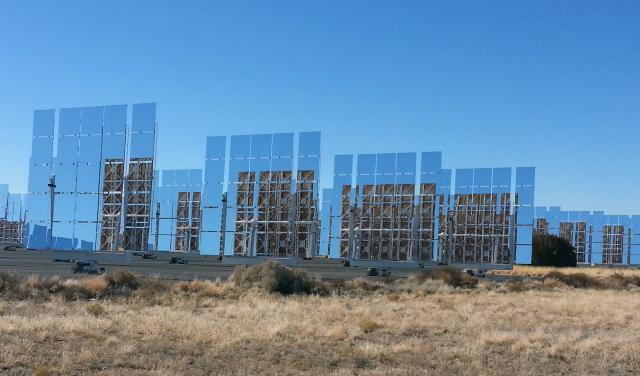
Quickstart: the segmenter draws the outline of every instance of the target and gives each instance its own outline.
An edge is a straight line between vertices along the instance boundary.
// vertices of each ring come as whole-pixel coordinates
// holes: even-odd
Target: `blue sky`
[[[211,135],[313,130],[323,131],[323,186],[329,186],[333,155],[342,153],[443,150],[445,167],[484,167],[530,165],[537,166],[536,202],[540,205],[562,205],[568,209],[605,210],[615,213],[640,213],[640,2],[636,1],[298,1],[181,1],[41,1],[0,1],[0,147],[5,163],[0,164],[0,182],[10,183],[13,191],[26,189],[33,109],[158,101],[158,164],[160,168],[202,168],[205,137]]]

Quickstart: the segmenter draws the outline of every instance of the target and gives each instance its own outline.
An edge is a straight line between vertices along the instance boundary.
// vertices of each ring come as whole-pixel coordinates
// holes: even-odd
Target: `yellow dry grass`
[[[640,276],[640,268],[624,268],[589,267],[567,268],[542,267],[519,265],[514,265],[512,270],[496,270],[491,272],[492,274],[503,275],[513,275],[535,277],[543,277],[552,272],[560,272],[566,274],[574,274],[581,273],[598,278],[603,278],[611,276],[615,274],[621,274],[627,276]]]
[[[358,295],[288,296],[250,292],[235,298],[217,298],[221,285],[198,282],[183,287],[187,291],[205,291],[205,294],[172,294],[172,299],[148,301],[141,298],[102,300],[100,314],[86,301],[67,302],[55,297],[48,301],[28,300],[0,300],[0,375],[43,374],[78,375],[200,375],[217,374],[400,375],[634,375],[640,372],[640,302],[638,290],[587,290],[564,288],[508,293],[499,289],[453,290],[430,290],[429,294],[396,291],[392,300],[384,293]]]

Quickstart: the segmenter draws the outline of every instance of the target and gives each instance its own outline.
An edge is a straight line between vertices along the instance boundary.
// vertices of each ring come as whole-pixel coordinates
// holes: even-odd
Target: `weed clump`
[[[478,283],[478,279],[465,273],[460,270],[455,268],[448,267],[440,269],[435,273],[434,278],[441,280],[445,283],[452,287],[457,288],[475,288]]]
[[[621,273],[614,273],[606,278],[604,282],[609,287],[615,289],[624,289],[630,287],[640,287],[640,276],[632,275],[625,275]]]
[[[178,285],[178,290],[184,293],[192,295],[207,297],[219,298],[224,297],[230,293],[232,288],[229,284],[222,283],[218,282],[204,281],[200,280],[195,280],[188,282],[183,282]]]
[[[90,314],[94,316],[102,316],[106,311],[105,307],[99,302],[95,302],[91,303],[86,306],[86,311]]]
[[[307,272],[303,270],[290,268],[286,267],[275,261],[269,261],[259,265],[239,267],[235,269],[229,279],[236,287],[248,289],[253,288],[257,288],[269,293],[279,293],[283,295],[300,294],[316,294],[323,295],[328,292],[327,287],[320,281],[314,278]]]
[[[41,366],[36,369],[35,370],[33,374],[35,376],[52,376],[54,373],[50,368],[42,366]]]
[[[367,319],[361,319],[358,323],[359,327],[363,330],[364,333],[370,333],[377,330],[382,328],[383,326],[379,323],[373,320]]]
[[[128,271],[117,271],[111,275],[106,277],[108,288],[115,290],[122,289],[135,290],[139,287],[140,283],[137,277],[132,273]]]
[[[597,288],[602,286],[600,282],[595,278],[588,275],[584,273],[564,273],[557,271],[553,271],[548,273],[545,277],[545,279],[554,279],[559,281],[569,286],[576,288]]]

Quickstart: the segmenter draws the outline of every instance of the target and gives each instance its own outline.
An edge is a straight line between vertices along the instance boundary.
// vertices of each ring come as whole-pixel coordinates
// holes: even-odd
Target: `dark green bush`
[[[564,239],[554,235],[535,235],[533,239],[533,244],[532,265],[537,266],[568,267],[575,267],[577,263],[577,258],[575,250],[571,243]]]

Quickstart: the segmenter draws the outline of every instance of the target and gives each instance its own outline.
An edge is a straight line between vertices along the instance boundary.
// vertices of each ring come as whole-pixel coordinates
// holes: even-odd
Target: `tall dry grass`
[[[0,373],[11,375],[29,374],[38,368],[62,375],[101,375],[310,374],[329,374],[414,375],[421,374],[497,375],[532,375],[573,374],[630,375],[640,373],[640,313],[637,292],[622,290],[579,290],[529,291],[515,294],[480,289],[453,290],[426,295],[415,293],[397,293],[392,301],[383,294],[316,296],[283,296],[254,290],[235,299],[182,295],[173,298],[170,304],[150,304],[139,299],[119,299],[96,302],[69,302],[59,298],[46,301],[0,300]]]
[[[212,374],[407,375],[430,374],[487,375],[632,375],[640,373],[640,289],[618,274],[595,279],[599,283],[615,278],[621,280],[620,287],[608,284],[576,289],[560,276],[504,283],[481,281],[460,284],[457,275],[420,274],[403,281],[361,279],[322,285],[323,293],[315,294],[304,288],[297,294],[278,291],[270,280],[281,273],[279,266],[269,266],[267,270],[256,269],[228,281],[198,281],[171,283],[157,280],[142,280],[128,274],[71,281],[33,277],[26,279],[0,276],[0,374],[19,375],[37,373],[55,375],[203,375]],[[68,291],[87,294],[85,298],[69,299]]]
[[[615,274],[620,274],[630,276],[640,276],[640,268],[618,268],[596,267],[561,268],[551,267],[544,267],[521,265],[514,265],[512,270],[497,270],[491,271],[491,274],[502,275],[528,276],[531,277],[543,277],[552,272],[559,272],[565,274],[573,274],[580,273],[599,278],[606,277]]]

